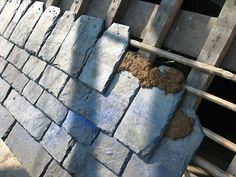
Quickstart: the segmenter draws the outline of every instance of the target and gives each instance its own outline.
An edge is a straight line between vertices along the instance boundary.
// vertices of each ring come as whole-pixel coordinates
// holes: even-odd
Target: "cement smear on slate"
[[[166,94],[173,93],[175,93],[181,90],[183,81],[184,81],[184,76],[181,72],[174,68],[170,68],[164,72],[161,72],[159,68],[155,67],[149,60],[133,52],[128,51],[130,52],[127,52],[120,66],[119,70],[122,71],[128,71],[132,73],[133,75],[139,79],[141,87],[146,88],[158,87],[162,90],[164,90]]]

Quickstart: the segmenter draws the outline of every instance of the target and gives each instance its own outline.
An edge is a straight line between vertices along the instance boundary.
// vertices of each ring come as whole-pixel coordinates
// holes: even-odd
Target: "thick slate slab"
[[[42,15],[39,20],[33,31],[30,36],[25,46],[26,50],[34,54],[38,54],[39,51],[45,41],[50,34],[54,26],[57,21],[58,17],[60,14],[60,8],[59,8],[52,6],[48,8],[47,8]]]
[[[38,99],[42,93],[43,92],[43,88],[36,84],[34,81],[30,80],[24,88],[22,92],[22,95],[26,97],[26,98],[30,103],[35,104],[35,103]]]
[[[85,117],[93,122],[98,127],[105,131],[109,134],[113,134],[117,126],[123,115],[126,111],[131,101],[135,95],[139,87],[139,83],[138,79],[134,77],[131,73],[126,72],[122,72],[115,75],[105,95],[105,96],[93,90],[89,97],[83,105],[82,109],[80,110],[81,114],[85,116]]]
[[[60,95],[59,98],[62,102],[72,110],[76,112],[77,111],[81,108],[84,103],[85,100],[89,94],[91,90],[90,88],[89,88],[79,81],[74,79],[70,79],[67,83]]]
[[[34,56],[31,56],[24,66],[22,70],[23,73],[27,75],[27,76],[33,80],[37,80],[43,72],[47,64],[47,63],[41,60]]]
[[[4,135],[13,123],[15,120],[11,114],[6,108],[1,105],[0,106],[0,120],[1,124],[0,129],[0,138],[4,136]]]
[[[63,70],[67,73],[72,76],[77,76],[78,74],[81,70],[86,61],[89,54],[90,54],[91,50],[99,36],[99,35],[102,31],[103,25],[103,20],[98,18],[82,15],[77,20],[63,43],[57,56],[54,62],[57,66],[58,67]]]
[[[6,66],[8,62],[4,59],[1,57],[0,58],[0,75],[2,73]]]
[[[37,102],[36,106],[40,109],[50,118],[58,124],[61,125],[66,116],[67,110],[67,108],[59,101],[53,96],[47,92],[45,90]]]
[[[43,75],[39,82],[39,84],[43,86],[44,88],[48,89],[48,91],[53,93],[56,97],[63,86],[67,78],[67,75],[61,71],[50,65],[47,65],[47,66],[44,72],[43,71]]]
[[[78,113],[77,113],[70,111],[69,112],[65,121],[64,120],[63,126],[68,133],[69,134],[76,140],[80,143],[82,144],[89,145],[89,144],[91,145],[93,141],[96,137],[98,133],[98,130],[96,126],[91,122],[83,117]]]
[[[128,146],[135,152],[144,156],[149,155],[152,150],[157,146],[164,133],[165,129],[169,122],[175,112],[180,100],[181,100],[183,94],[183,90],[175,94],[167,94],[163,91],[158,88],[146,89],[141,88],[124,117],[115,134],[115,137]]]
[[[4,7],[7,1],[8,0],[1,0],[0,3],[0,12],[1,14],[2,10]]]
[[[43,12],[43,2],[36,1],[27,11],[23,17],[20,20],[16,26],[10,38],[10,40],[19,46],[22,47],[24,46],[33,29],[40,17]]]
[[[2,74],[2,78],[3,78],[15,89],[19,92],[23,92],[22,91],[24,87],[27,83],[30,80],[27,77],[16,68],[13,65],[9,64],[8,64],[6,68]]]
[[[10,88],[10,86],[7,82],[0,78],[0,86],[1,90],[0,95],[0,102],[2,102],[5,97],[6,97],[8,92]]]
[[[65,170],[54,160],[50,163],[50,164],[46,172],[43,177],[71,177],[71,175]]]
[[[40,57],[47,61],[52,62],[52,61],[56,56],[57,53],[59,49],[66,37],[74,23],[75,15],[73,12],[66,11],[63,15],[58,21],[55,27],[50,35],[43,46],[39,54],[39,58]]]
[[[16,67],[19,69],[23,69],[22,68],[25,63],[29,58],[30,56],[25,50],[20,48],[15,45],[7,59],[7,60],[11,63]]]
[[[20,5],[21,1],[22,0],[10,0],[12,1],[8,1],[5,6],[0,15],[0,34],[2,35],[11,21],[17,10]]]
[[[10,94],[4,103],[5,107],[9,110],[16,119],[35,139],[39,140],[47,129],[50,123],[49,119],[40,111],[29,103],[28,101],[16,92],[17,91],[12,90]]]
[[[25,13],[29,7],[32,3],[32,0],[23,0],[20,5],[18,9],[13,18],[6,29],[3,35],[4,37],[8,39],[12,33],[15,28],[17,24],[21,18]]]
[[[66,132],[63,128],[61,128],[55,124],[53,122],[44,136],[43,141],[42,139],[41,143],[46,150],[59,162],[61,162],[63,159],[70,145],[70,142],[71,138]]]
[[[137,176],[150,177],[168,176],[173,177],[180,177],[184,172],[187,166],[191,160],[195,152],[199,146],[204,136],[201,127],[200,123],[196,115],[190,109],[184,112],[186,112],[188,116],[194,119],[194,128],[192,133],[186,137],[182,139],[174,140],[167,138],[163,138],[159,146],[150,161],[147,163],[144,162],[135,155],[134,154],[127,166],[126,170],[124,172],[123,177]]]
[[[40,176],[40,175],[43,171],[46,165],[50,162],[51,158],[42,146],[37,142],[27,133],[23,127],[22,127],[17,123],[12,130],[9,135],[5,142],[7,145],[11,150],[19,161],[21,162],[23,167],[28,171],[30,176]]]
[[[10,42],[9,42],[1,36],[0,37],[0,56],[4,58],[5,59],[6,59],[12,49],[14,45]]]
[[[102,133],[100,133],[93,144],[92,148],[91,149],[91,153],[93,156],[95,158],[107,167],[112,170],[115,174],[119,175],[121,171],[123,165],[129,153],[129,149],[124,146],[115,139],[106,135]]]
[[[129,27],[124,25],[116,24],[118,23],[113,23],[97,42],[91,54],[87,60],[87,62],[79,78],[80,80],[88,85],[93,88],[94,88],[100,92],[104,91],[111,78],[113,73],[121,59],[124,53],[128,47],[129,39]]]

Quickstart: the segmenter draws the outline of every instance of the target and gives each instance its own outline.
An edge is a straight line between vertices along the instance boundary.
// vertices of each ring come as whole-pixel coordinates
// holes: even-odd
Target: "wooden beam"
[[[44,3],[46,8],[50,7],[51,6],[57,6],[59,2],[59,0],[43,0]]]
[[[233,40],[235,36],[236,30],[236,4],[234,4],[234,0],[228,0],[223,7],[219,16],[216,24],[212,30],[201,51],[197,61],[209,64],[213,66],[220,66],[221,63]],[[213,79],[214,75],[210,75],[199,71],[195,69],[192,69],[186,80],[186,84],[195,88],[206,91]],[[192,95],[187,93],[182,100],[182,106],[197,109],[201,100],[201,98]]]
[[[114,21],[115,21],[119,20],[123,14],[126,9],[127,9],[129,2],[129,0],[113,0],[110,5],[108,10],[106,14],[105,23],[107,29]]]
[[[145,29],[144,30],[145,36],[143,40],[144,43],[153,46],[158,47],[162,47],[164,41],[167,35],[176,16],[179,11],[180,8],[183,1],[184,0],[162,0],[160,5],[159,7],[155,6],[155,7],[150,18],[148,23]],[[150,54],[150,53],[145,52],[141,52],[144,56],[151,59],[151,60],[155,59],[155,56]]]
[[[75,12],[77,16],[79,16],[83,14],[89,2],[89,0],[74,0],[74,1],[71,6],[70,11]]]

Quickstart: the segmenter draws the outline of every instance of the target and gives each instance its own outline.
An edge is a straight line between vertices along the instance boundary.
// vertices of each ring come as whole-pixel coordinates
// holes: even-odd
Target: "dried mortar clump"
[[[165,136],[173,140],[174,140],[186,137],[188,135],[192,132],[194,123],[194,120],[191,118],[187,117],[181,109],[178,109],[175,114],[171,121],[170,122],[167,128],[167,130]]]
[[[143,57],[136,53],[132,52],[128,51],[130,52],[127,52],[119,68],[120,71],[128,71],[132,73],[133,75],[139,79],[141,87],[144,88],[148,88],[157,87],[165,91],[166,94],[171,93],[175,93],[181,90],[183,81],[184,81],[184,75],[178,70],[174,68],[168,68],[166,71],[162,72],[156,67],[147,59]]]

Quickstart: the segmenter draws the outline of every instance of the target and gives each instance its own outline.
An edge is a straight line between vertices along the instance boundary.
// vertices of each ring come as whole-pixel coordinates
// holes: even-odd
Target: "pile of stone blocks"
[[[195,121],[193,131],[188,137],[177,140],[172,140],[164,136],[166,128],[175,112],[183,95],[184,89],[174,94],[167,94],[158,88],[146,89],[140,87],[138,79],[126,71],[118,72],[118,67],[129,45],[129,27],[114,22],[105,32],[103,19],[82,15],[75,21],[75,14],[66,11],[62,16],[58,7],[50,7],[44,10],[42,2],[33,2],[29,0],[0,2],[0,89],[0,136],[23,166],[31,177],[67,177],[71,176],[80,177],[113,177],[117,176],[128,177],[140,176],[145,177],[177,177],[181,176],[199,145],[203,137],[201,126],[198,119],[191,110],[184,110]]]

